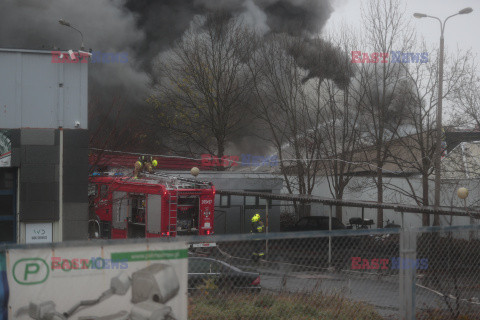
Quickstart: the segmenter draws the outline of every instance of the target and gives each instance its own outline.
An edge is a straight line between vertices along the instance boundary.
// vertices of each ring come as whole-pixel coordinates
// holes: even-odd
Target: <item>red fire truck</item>
[[[94,213],[100,229],[100,237],[116,239],[123,238],[144,238],[183,235],[206,235],[213,234],[215,189],[211,182],[204,182],[155,172],[142,174],[138,179],[113,173],[106,173],[94,174],[90,179],[91,194]]]

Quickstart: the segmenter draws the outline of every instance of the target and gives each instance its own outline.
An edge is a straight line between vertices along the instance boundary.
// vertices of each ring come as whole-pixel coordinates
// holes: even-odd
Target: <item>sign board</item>
[[[11,142],[6,130],[0,130],[0,167],[10,167],[11,165]]]
[[[6,251],[6,267],[10,297],[8,307],[8,319],[28,320],[37,319],[57,319],[58,314],[67,319],[187,319],[187,291],[188,253],[185,242],[171,242],[167,243],[151,243],[93,246],[81,246],[29,249],[12,249]]]
[[[216,247],[216,243],[195,243],[191,245],[194,248],[199,248],[212,247]]]
[[[48,243],[52,242],[52,223],[26,223],[26,243]]]

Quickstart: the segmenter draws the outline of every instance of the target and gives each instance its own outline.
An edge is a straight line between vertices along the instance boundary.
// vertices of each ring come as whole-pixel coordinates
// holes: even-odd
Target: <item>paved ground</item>
[[[299,242],[296,246],[278,246],[277,250],[271,250],[270,257],[274,262],[263,261],[256,263],[250,260],[251,249],[243,244],[237,247],[225,247],[219,250],[215,255],[219,258],[246,270],[256,271],[261,274],[261,285],[266,290],[276,292],[283,290],[291,292],[322,292],[327,294],[340,293],[347,298],[356,301],[362,301],[374,306],[377,311],[387,319],[399,319],[399,275],[393,270],[376,273],[365,270],[360,271],[351,271],[351,256],[366,256],[370,254],[376,257],[378,253],[384,253],[385,257],[393,257],[398,256],[398,247],[375,247],[373,254],[366,249],[362,252],[353,249],[349,252],[342,252],[341,256],[347,257],[340,261],[331,261],[338,269],[327,269],[327,257],[324,250],[311,251],[320,246],[301,246]],[[456,302],[455,297],[445,298],[441,293],[431,289],[432,285],[426,284],[425,279],[418,279],[415,289],[417,311],[428,309],[448,309],[445,299],[455,306]],[[475,297],[480,297],[480,286],[476,286],[476,276],[467,274],[473,288],[470,292],[462,291],[463,298],[474,298],[473,301],[460,301],[466,308],[480,314],[480,303],[476,303]],[[441,287],[454,282],[447,280],[444,275],[439,274],[442,280]],[[316,257],[316,259],[306,258],[304,257]]]
[[[399,274],[383,274],[365,273],[337,270],[328,270],[324,268],[316,268],[316,270],[310,266],[305,266],[304,271],[297,271],[302,266],[285,263],[279,263],[261,262],[256,264],[247,259],[235,259],[237,265],[244,269],[255,270],[261,274],[261,284],[264,290],[276,292],[283,290],[290,292],[320,292],[328,294],[339,294],[354,301],[362,301],[374,306],[377,312],[387,319],[399,319]],[[416,286],[415,290],[417,311],[428,308],[438,308],[443,309],[447,308],[443,297],[427,288]]]

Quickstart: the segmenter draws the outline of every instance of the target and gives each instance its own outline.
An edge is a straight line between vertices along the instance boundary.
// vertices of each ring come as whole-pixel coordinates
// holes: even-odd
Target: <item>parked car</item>
[[[358,237],[349,235],[328,237],[326,236],[314,236],[306,238],[302,237],[297,238],[281,239],[269,241],[271,244],[269,250],[271,252],[270,256],[273,261],[280,261],[302,265],[328,266],[329,250],[331,249],[332,261],[337,265],[345,265],[350,261],[350,257],[355,253],[358,242]],[[310,216],[301,218],[295,225],[284,230],[288,232],[307,232],[318,231],[323,233],[329,230],[329,216]],[[342,230],[351,229],[351,226],[346,226],[337,217],[331,217],[331,230]],[[331,240],[331,247],[330,246],[330,238]]]
[[[225,290],[245,290],[255,292],[260,292],[261,290],[259,273],[255,272],[247,272],[240,269],[223,261],[211,258],[203,257],[188,257],[188,287],[189,291],[197,289],[200,287],[208,287],[208,281],[213,279],[213,283],[218,289]]]

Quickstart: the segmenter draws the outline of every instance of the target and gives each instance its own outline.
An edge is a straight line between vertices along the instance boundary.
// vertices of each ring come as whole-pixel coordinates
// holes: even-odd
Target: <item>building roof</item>
[[[455,148],[449,152],[442,162],[442,178],[447,179],[465,179],[480,178],[480,141],[476,141],[472,142],[460,142]]]
[[[140,155],[141,154],[113,153],[105,153],[91,152],[89,156],[89,165],[98,168],[129,168],[134,169],[134,165]],[[193,167],[197,167],[201,170],[212,170],[212,167],[202,165],[201,160],[193,160],[181,157],[158,156],[152,155],[152,156],[158,163],[157,168],[161,170],[189,170]]]
[[[25,49],[7,48],[0,48],[0,52],[8,52],[17,53],[19,52],[24,53],[43,54],[49,54],[51,55],[52,50],[37,50]],[[56,50],[59,51],[61,50]]]
[[[450,152],[457,146],[462,142],[467,142],[480,141],[480,131],[472,130],[466,130],[460,131],[451,129],[446,131],[447,152]]]

